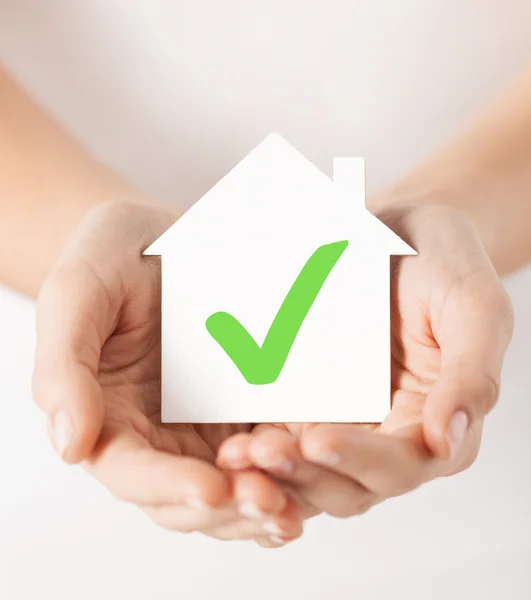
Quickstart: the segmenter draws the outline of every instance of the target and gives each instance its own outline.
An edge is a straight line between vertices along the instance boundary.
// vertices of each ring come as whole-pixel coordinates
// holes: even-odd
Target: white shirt
[[[0,57],[30,91],[95,153],[148,191],[189,206],[269,132],[278,131],[325,171],[330,172],[333,155],[363,155],[367,160],[369,191],[390,182],[458,131],[488,100],[510,82],[531,57],[531,3],[527,0],[281,0],[107,1],[18,0],[0,3]],[[223,544],[201,538],[164,533],[145,521],[134,509],[117,504],[82,473],[61,466],[45,440],[42,418],[31,406],[29,388],[33,341],[33,307],[14,296],[6,296],[0,308],[0,448],[3,473],[0,489],[0,596],[10,600],[41,598],[193,598],[284,598],[443,599],[530,598],[529,558],[531,530],[529,473],[531,450],[526,424],[531,416],[527,394],[531,378],[520,366],[531,351],[529,330],[518,332],[506,372],[508,383],[501,406],[488,422],[484,447],[478,465],[464,475],[436,483],[347,522],[323,518],[310,522],[305,539],[283,550],[268,552],[243,544]],[[513,287],[516,306],[529,307],[529,282],[523,276]]]

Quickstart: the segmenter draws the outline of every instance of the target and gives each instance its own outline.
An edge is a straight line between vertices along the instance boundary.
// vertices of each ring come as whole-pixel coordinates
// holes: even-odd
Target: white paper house
[[[381,422],[390,409],[390,255],[416,255],[415,251],[365,209],[364,160],[359,158],[334,158],[333,181],[277,134],[271,134],[238,164],[165,233],[146,250],[145,255],[162,255],[162,418],[164,422]],[[267,385],[251,385],[205,327],[209,316],[222,310],[236,317],[260,346],[282,302],[307,260],[319,246],[345,239],[349,244],[328,276],[300,328],[277,380]]]

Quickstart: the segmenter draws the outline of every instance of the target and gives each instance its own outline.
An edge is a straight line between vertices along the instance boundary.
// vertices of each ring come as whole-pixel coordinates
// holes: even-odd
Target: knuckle
[[[357,515],[356,509],[352,507],[341,509],[331,509],[326,511],[326,514],[337,519],[347,519],[353,516]]]
[[[355,505],[347,505],[349,506],[336,507],[336,506],[328,508],[325,512],[327,515],[340,519],[345,519],[350,517],[355,514]]]
[[[481,415],[485,415],[491,411],[496,404],[499,397],[500,386],[498,380],[486,373],[478,385],[476,392],[477,409]]]
[[[459,466],[456,473],[459,473],[465,471],[474,465],[477,459],[479,454],[479,448],[478,448],[468,454],[463,461]]]
[[[417,475],[412,474],[404,476],[401,480],[397,482],[392,494],[389,494],[395,496],[399,496],[410,492],[418,488],[422,484],[422,479]]]
[[[35,404],[45,412],[52,406],[55,404],[55,400],[59,395],[58,387],[55,378],[49,377],[36,366],[33,376],[31,385],[32,389],[32,397]]]
[[[361,516],[370,510],[375,503],[374,498],[370,498],[357,501],[345,506],[331,508],[331,509],[326,512],[331,516],[340,519],[346,519],[355,516]]]
[[[122,503],[137,506],[147,514],[150,512],[155,513],[157,509],[155,506],[142,506],[138,499],[127,486],[120,485],[115,483],[107,477],[104,477],[102,472],[95,468],[88,461],[84,463],[85,470],[104,486],[115,500]]]
[[[72,279],[76,277],[77,273],[75,266],[69,262],[63,260],[62,264],[58,264],[45,280],[42,285],[37,298],[37,314],[38,314],[43,305],[55,304],[53,303],[64,301],[64,297],[70,286]]]
[[[131,499],[130,495],[123,490],[121,489],[111,489],[109,490],[112,496],[116,501],[127,504],[137,504]]]
[[[481,444],[483,423],[476,423],[471,429],[472,435],[471,443],[468,444],[465,450],[457,463],[449,466],[451,467],[440,475],[448,477],[463,472],[472,467],[478,457]]]
[[[357,515],[362,515],[366,513],[373,507],[375,503],[375,499],[370,499],[360,504],[357,509]]]
[[[424,482],[429,481],[432,477],[430,473],[430,469],[433,463],[430,461],[423,465],[419,465],[417,461],[415,468],[406,469],[395,477],[390,483],[389,487],[385,491],[385,495],[392,497],[396,497],[410,492],[421,486]]]
[[[221,542],[240,541],[248,540],[253,538],[238,535],[231,535],[231,533],[226,531],[220,531],[212,530],[214,531],[206,530],[201,530],[200,533],[205,536],[210,537],[217,540]]]
[[[500,302],[499,312],[501,319],[501,324],[503,332],[507,335],[507,343],[509,343],[512,338],[514,331],[514,322],[515,320],[513,303],[507,291],[500,281],[500,293],[499,304]]]
[[[151,511],[154,513],[156,508],[152,507],[145,507],[135,500],[127,489],[118,485],[114,485],[101,475],[98,469],[93,466],[90,461],[85,461],[84,466],[85,470],[105,487],[112,497],[115,500],[121,503],[139,506],[142,511],[149,515]]]
[[[340,438],[327,432],[326,434],[316,435],[311,438],[311,445],[306,444],[306,448],[308,448],[313,456],[324,458],[330,458],[336,460],[339,455],[340,457],[344,449]]]
[[[197,530],[192,523],[182,518],[172,510],[167,508],[161,509],[154,509],[142,508],[142,510],[150,519],[154,524],[166,530],[174,531],[178,531],[181,533],[191,533]]]

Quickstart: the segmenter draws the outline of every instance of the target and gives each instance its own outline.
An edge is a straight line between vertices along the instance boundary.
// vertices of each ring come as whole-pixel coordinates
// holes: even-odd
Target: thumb
[[[510,302],[499,281],[493,280],[486,285],[476,286],[474,293],[464,290],[447,298],[434,334],[441,351],[440,373],[436,382],[428,395],[424,409],[423,422],[425,441],[434,455],[442,459],[450,459],[458,453],[470,427],[481,421],[497,402],[503,359],[511,338],[513,321]]]
[[[33,381],[33,393],[36,404],[47,414],[49,435],[56,450],[66,462],[76,463],[88,457],[93,449],[101,431],[104,415],[104,407],[102,391],[97,378],[100,352],[105,339],[104,332],[109,313],[109,302],[104,286],[76,265],[61,267],[51,274],[41,290],[37,303],[37,340]]]

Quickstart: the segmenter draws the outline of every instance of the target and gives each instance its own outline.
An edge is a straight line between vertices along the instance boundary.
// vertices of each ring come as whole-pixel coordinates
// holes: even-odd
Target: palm
[[[176,216],[164,208],[117,202],[94,209],[88,214],[42,289],[37,306],[38,339],[34,377],[35,398],[50,415],[50,433],[57,450],[68,463],[80,462],[117,497],[140,506],[154,521],[167,528],[182,531],[200,531],[221,539],[255,539],[266,546],[277,545],[283,540],[269,538],[263,522],[264,515],[274,520],[268,524],[287,538],[297,537],[301,531],[300,507],[269,478],[255,469],[236,474],[222,472],[214,463],[220,444],[238,432],[250,431],[251,426],[244,424],[190,425],[161,423],[161,386],[160,267],[158,259],[142,257],[142,251],[174,223]],[[68,403],[58,404],[57,397],[70,399]]]
[[[406,209],[404,220],[402,211],[389,217],[391,227],[400,235],[409,240],[411,228],[416,231],[414,246],[424,248],[417,256],[393,258],[391,280],[391,411],[383,423],[376,425],[351,425],[355,427],[369,428],[382,433],[407,438],[420,449],[424,448],[423,425],[423,411],[428,395],[437,381],[441,371],[441,348],[437,340],[444,330],[466,318],[470,307],[464,305],[459,299],[466,295],[466,291],[484,283],[481,278],[485,276],[486,254],[460,221],[454,222],[454,213],[444,214],[436,213],[438,227],[444,232],[439,240],[434,234],[434,227],[418,223],[419,216],[414,212],[410,218]],[[467,259],[458,269],[450,268],[449,263],[439,257],[448,251],[446,247],[440,248],[440,244],[447,245],[448,231],[452,232]],[[464,461],[470,463],[479,448],[482,422],[477,422],[473,429],[474,437]],[[288,429],[295,435],[300,436],[311,424],[287,425]]]
[[[428,309],[432,290],[426,284],[425,261],[420,257],[406,257],[394,262],[391,297],[391,402],[392,410],[379,429],[384,433],[407,435],[422,440],[422,411],[426,398],[438,375],[440,367],[441,350],[433,335],[431,317]]]
[[[410,217],[405,210],[406,217],[396,227],[398,233],[407,237],[414,231],[415,244],[419,250],[419,256],[399,258],[393,261],[391,296],[391,359],[392,411],[378,429],[383,433],[407,437],[420,447],[424,447],[423,423],[426,400],[440,377],[443,368],[441,342],[458,339],[462,333],[459,325],[470,321],[477,305],[467,298],[477,298],[477,290],[496,288],[496,280],[486,254],[479,241],[470,231],[468,223],[449,212],[418,211],[420,216],[414,211]],[[471,429],[471,434],[460,464],[451,466],[450,473],[472,463],[479,449],[483,421],[478,419]],[[459,248],[463,257],[458,264],[452,263],[451,252],[453,244]],[[441,237],[435,235],[434,231],[442,231]]]
[[[175,220],[175,216],[164,209],[144,208],[140,206],[132,210],[128,207],[126,213],[119,207],[116,215],[111,208],[95,214],[83,225],[75,241],[75,261],[73,266],[77,277],[89,291],[94,312],[91,322],[92,331],[84,331],[84,339],[90,356],[99,356],[97,383],[102,391],[105,408],[105,419],[96,454],[118,440],[128,440],[132,448],[147,444],[154,448],[178,455],[194,457],[213,462],[218,447],[222,441],[237,431],[248,429],[245,425],[185,425],[161,423],[160,308],[160,268],[156,259],[142,259],[139,247],[143,239],[151,241],[168,228]],[[116,223],[120,224],[120,239],[116,239]],[[107,258],[115,254],[114,262]]]
[[[438,207],[401,207],[387,211],[382,220],[418,251],[420,255],[393,260],[391,296],[391,412],[380,425],[338,424],[287,424],[283,427],[259,426],[245,440],[226,444],[220,450],[220,464],[238,468],[232,457],[239,451],[252,464],[271,472],[295,490],[309,514],[321,511],[338,516],[362,514],[371,506],[387,498],[405,493],[434,478],[454,474],[470,466],[477,455],[484,416],[496,400],[499,373],[512,328],[510,304],[483,247],[469,222],[455,211]],[[291,472],[278,470],[286,460],[291,461]]]
[[[152,292],[158,288],[155,271],[139,263],[137,273],[129,274],[144,282],[138,289],[145,290],[144,294],[136,297],[134,306],[126,306],[115,330],[102,348],[98,380],[103,391],[106,409],[106,416],[103,439],[107,430],[112,429],[112,439],[118,434],[130,437],[141,437],[155,448],[179,455],[195,457],[213,462],[218,448],[222,441],[236,432],[249,429],[246,425],[214,424],[210,425],[166,424],[161,423],[160,322],[158,318],[160,303],[157,293]]]

